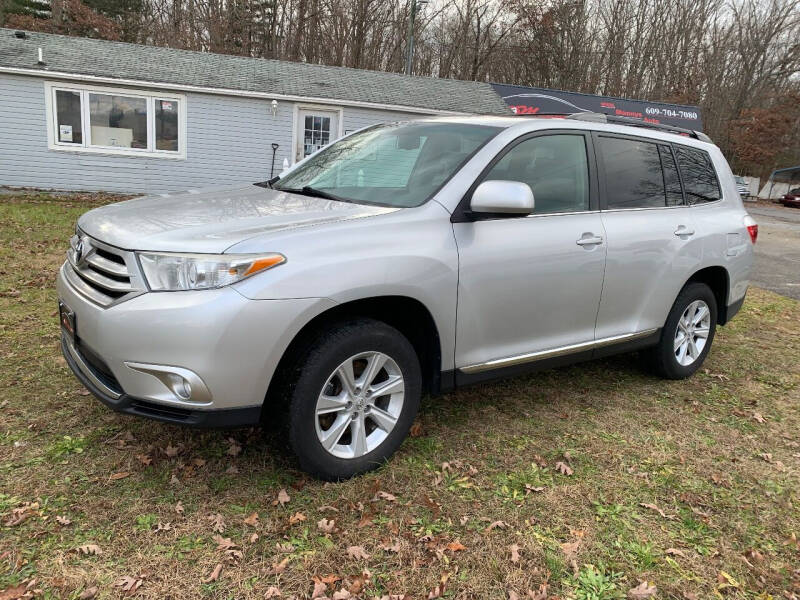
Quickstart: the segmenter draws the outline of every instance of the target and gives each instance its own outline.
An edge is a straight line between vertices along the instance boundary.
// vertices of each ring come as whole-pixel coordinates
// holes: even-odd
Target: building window
[[[131,90],[104,88],[65,86],[47,83],[48,103],[48,117],[51,123],[50,148],[104,153],[177,158],[185,158],[185,101],[184,97]]]

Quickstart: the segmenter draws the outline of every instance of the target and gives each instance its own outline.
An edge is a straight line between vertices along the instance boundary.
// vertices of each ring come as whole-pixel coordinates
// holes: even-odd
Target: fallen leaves
[[[129,472],[117,472],[109,476],[109,481],[114,481],[126,478],[130,476],[132,474]]]
[[[290,557],[287,556],[278,563],[273,563],[270,570],[268,572],[269,575],[277,575],[283,572],[290,561]]]
[[[516,544],[511,544],[508,548],[510,552],[510,559],[512,563],[519,563],[520,559],[520,555],[519,550],[520,550],[520,546]]]
[[[575,540],[577,541],[561,543],[560,546],[561,549],[568,561],[573,560],[577,554],[580,546],[580,540]]]
[[[498,520],[491,523],[485,528],[484,532],[489,532],[496,528],[505,529],[509,526],[507,522],[500,520]]]
[[[451,542],[446,545],[446,549],[451,551],[454,552],[463,551],[467,549],[466,546],[465,546],[458,541],[453,541],[455,542]]]
[[[152,457],[148,454],[137,454],[136,457],[137,459],[142,465],[147,466],[151,465],[153,461]]]
[[[720,592],[726,591],[730,589],[737,589],[741,586],[738,581],[725,571],[719,571],[717,578],[717,591]]]
[[[555,470],[564,475],[569,476],[573,475],[573,469],[569,465],[562,461],[558,461],[555,465]]]
[[[447,588],[447,583],[451,575],[450,573],[444,573],[440,579],[440,583],[431,591],[429,593],[427,597],[428,600],[432,600],[440,598],[443,596]]]
[[[253,527],[257,527],[259,524],[259,516],[258,512],[254,512],[244,519],[244,524]]]
[[[373,501],[381,500],[385,500],[389,502],[394,502],[397,500],[396,496],[384,491],[378,491],[373,498]]]
[[[629,590],[627,594],[627,597],[632,600],[639,600],[654,597],[657,592],[657,587],[649,585],[648,581],[641,581],[639,585]]]
[[[76,551],[81,554],[88,555],[98,555],[102,554],[102,549],[96,544],[91,543],[83,545],[76,548]]]
[[[273,503],[273,505],[280,505],[282,506],[289,502],[291,498],[285,489],[281,489],[278,493],[277,498]]]
[[[126,595],[130,595],[136,592],[141,586],[143,582],[143,578],[134,577],[126,575],[120,578],[116,581],[114,585],[121,588]]]
[[[99,591],[99,589],[97,586],[93,586],[86,589],[79,594],[78,600],[91,600],[95,598]]]
[[[220,534],[224,532],[226,525],[223,516],[218,513],[210,515],[206,518],[211,524],[212,531]]]
[[[366,552],[363,546],[349,546],[347,549],[347,555],[357,560],[364,560],[368,559],[370,555]]]
[[[648,509],[658,513],[661,517],[669,520],[673,520],[676,518],[675,516],[666,514],[663,510],[656,505],[651,503],[640,503],[640,506]]]
[[[290,525],[294,525],[294,524],[306,521],[307,517],[301,512],[296,512],[296,513],[289,517],[289,523]]]
[[[270,586],[266,591],[264,598],[268,600],[272,598],[277,598],[282,596],[280,589],[274,586]]]
[[[67,526],[71,525],[72,521],[68,518],[64,516],[60,515],[56,515],[56,520],[58,524],[63,526]]]
[[[237,547],[237,544],[233,542],[231,538],[224,538],[220,535],[217,534],[212,537],[213,541],[217,544],[217,549],[224,551]]]
[[[8,588],[4,590],[0,591],[0,600],[16,600],[23,597],[27,590],[25,583],[17,586]]]
[[[214,582],[218,580],[221,574],[223,569],[223,563],[218,563],[212,571],[202,582],[206,584]]]
[[[335,525],[335,520],[329,520],[323,517],[320,521],[317,522],[317,526],[319,530],[325,533],[330,533],[334,531]]]
[[[180,447],[175,447],[170,444],[168,444],[166,448],[162,449],[162,452],[169,458],[173,458],[177,456],[180,452]]]
[[[312,593],[311,598],[313,600],[324,597],[326,594],[327,588],[327,584],[321,581],[314,581],[314,588]]]
[[[5,522],[5,526],[10,527],[14,527],[20,525],[28,519],[38,514],[39,512],[39,502],[34,502],[32,503],[25,503],[23,506],[12,509],[10,519]]]

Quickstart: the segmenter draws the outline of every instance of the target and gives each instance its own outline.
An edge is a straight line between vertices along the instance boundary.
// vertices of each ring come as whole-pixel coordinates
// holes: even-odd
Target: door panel
[[[531,216],[453,223],[459,254],[459,285],[457,317],[456,367],[499,366],[482,364],[508,358],[593,342],[595,321],[601,292],[606,251],[602,221],[596,207],[596,178],[591,166],[594,161],[588,134],[571,131],[552,131],[519,138],[496,157],[476,183],[488,180],[518,181],[527,184],[533,192],[535,207]]]
[[[605,277],[596,330],[597,339],[662,327],[673,302],[688,276],[697,269],[702,257],[702,243],[698,235],[676,235],[675,231],[688,233],[695,230],[690,207],[677,207],[646,210],[629,210],[602,212],[602,218],[607,237],[607,255]]]
[[[459,280],[456,353],[456,366],[460,368],[506,357],[592,341],[602,284],[606,250],[604,242],[578,245],[578,240],[605,236],[599,212],[547,215],[453,224],[459,252]]]

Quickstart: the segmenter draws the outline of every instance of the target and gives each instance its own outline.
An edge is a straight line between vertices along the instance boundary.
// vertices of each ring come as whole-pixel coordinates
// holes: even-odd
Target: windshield
[[[275,189],[316,195],[353,202],[406,208],[423,204],[460,168],[473,153],[502,129],[496,127],[459,123],[422,123],[397,123],[378,126],[352,135],[328,146],[275,184]]]

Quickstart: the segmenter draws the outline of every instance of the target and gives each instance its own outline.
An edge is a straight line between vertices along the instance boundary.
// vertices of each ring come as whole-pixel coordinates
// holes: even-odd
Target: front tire
[[[418,358],[411,343],[396,329],[382,322],[370,319],[359,319],[338,324],[319,337],[297,363],[294,376],[289,388],[289,440],[303,470],[316,477],[327,480],[341,480],[377,468],[395,452],[405,438],[418,411],[421,395],[421,371]]]
[[[717,321],[717,307],[716,298],[710,287],[703,283],[693,282],[685,285],[676,299],[664,325],[658,345],[651,349],[649,357],[651,365],[656,373],[665,378],[672,379],[685,379],[694,374],[703,363],[711,347],[714,338]]]

